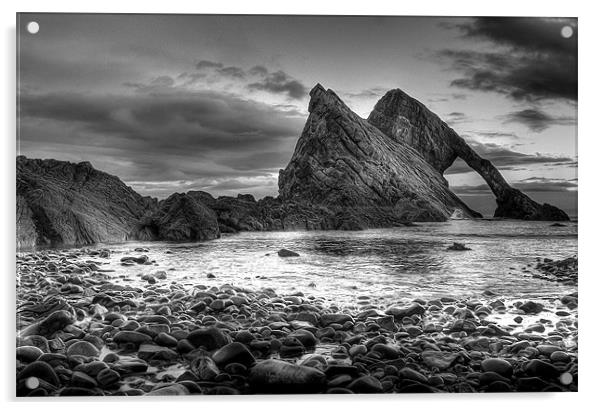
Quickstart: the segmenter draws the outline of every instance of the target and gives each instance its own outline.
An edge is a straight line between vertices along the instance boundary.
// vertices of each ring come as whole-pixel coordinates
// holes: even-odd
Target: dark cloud
[[[252,75],[262,76],[266,76],[269,74],[269,70],[266,67],[258,65],[253,67],[248,72]]]
[[[235,170],[254,170],[279,168],[288,163],[292,155],[292,151],[288,150],[281,151],[272,151],[252,153],[241,156],[232,156],[229,158],[222,160],[221,163],[230,167]]]
[[[574,162],[573,158],[540,154],[527,154],[518,152],[495,143],[483,143],[475,141],[466,137],[467,142],[478,154],[491,161],[499,170],[512,170],[519,166],[541,164],[568,165]],[[464,161],[458,158],[450,168],[444,172],[447,174],[459,174],[469,172],[475,172]]]
[[[124,86],[135,89],[136,91],[143,92],[149,92],[172,87],[175,85],[175,81],[172,77],[165,75],[154,78],[147,83],[135,82],[127,82],[123,83]]]
[[[294,99],[302,99],[308,94],[308,88],[298,81],[282,71],[278,71],[269,74],[259,81],[249,84],[248,89],[255,90],[265,91],[278,94],[285,94]]]
[[[537,52],[560,53],[567,53],[571,54],[576,53],[578,28],[576,18],[549,18],[527,17],[482,17],[473,19],[470,23],[457,25],[460,29],[464,31],[467,36],[485,38],[497,43],[511,46],[520,51],[527,50]],[[571,26],[573,33],[568,39],[561,36],[561,29],[566,26]]]
[[[202,71],[207,70],[213,70],[218,74],[226,77],[243,78],[246,76],[246,72],[242,68],[234,66],[224,66],[224,64],[220,62],[211,61],[207,60],[202,60],[197,62],[195,66],[197,69]]]
[[[249,145],[263,144],[267,146],[279,138],[297,136],[303,119],[289,117],[289,112],[276,110],[265,104],[247,101],[225,94],[202,92],[172,92],[161,94],[149,94],[129,96],[101,95],[90,95],[74,93],[55,93],[39,95],[25,94],[21,99],[21,113],[24,118],[41,118],[78,124],[88,131],[118,135],[130,140],[142,140],[151,143],[166,144],[183,149],[207,149],[232,148],[233,142],[243,150]]]
[[[201,60],[197,62],[196,67],[197,69],[201,70],[209,68],[212,69],[216,69],[224,67],[223,63],[205,60]]]
[[[535,132],[541,132],[553,125],[575,125],[576,121],[574,117],[560,116],[553,116],[542,111],[542,110],[535,108],[531,108],[522,110],[511,112],[501,117],[505,123],[513,122],[520,123],[526,126],[531,130]]]
[[[240,79],[244,79],[250,76],[255,77],[254,81],[246,85],[246,89],[285,95],[292,99],[301,99],[306,97],[309,91],[307,87],[298,80],[282,70],[271,72],[264,66],[257,65],[247,70],[240,67],[232,66],[224,66],[223,63],[205,60],[201,60],[196,65],[197,70],[210,70],[221,76]]]
[[[442,50],[437,53],[438,57],[451,64],[452,69],[462,73],[462,77],[452,81],[451,85],[459,88],[500,93],[519,101],[534,101],[559,99],[569,101],[577,101],[577,19],[515,18],[475,18],[469,23],[458,24],[454,27],[461,30],[466,37],[483,39],[493,43],[492,51]],[[561,36],[561,29],[568,24],[575,32],[569,40]]]
[[[29,151],[38,149],[57,153],[56,158],[62,157],[60,148],[68,146],[71,153],[82,152],[87,159],[94,158],[93,163],[103,163],[102,169],[131,181],[162,181],[225,178],[229,177],[264,178],[268,175],[267,169],[284,167],[288,158],[284,153],[291,153],[306,119],[297,112],[243,99],[232,95],[213,92],[191,92],[172,87],[170,92],[139,92],[129,95],[108,95],[69,93],[24,94],[21,98],[21,119],[26,126],[22,127],[20,138]]]
[[[244,70],[238,67],[232,66],[227,66],[229,67],[224,67],[217,70],[218,73],[225,76],[239,78],[243,79],[246,75],[246,74]]]
[[[514,187],[523,191],[530,192],[560,192],[575,191],[578,186],[577,181],[574,179],[569,180],[565,179],[554,179],[542,177],[532,177],[510,184]],[[491,191],[490,187],[484,183],[476,186],[465,185],[452,187],[454,192],[459,195],[490,195]]]

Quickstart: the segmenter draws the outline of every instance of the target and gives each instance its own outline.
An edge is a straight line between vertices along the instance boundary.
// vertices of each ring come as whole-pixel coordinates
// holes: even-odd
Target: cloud
[[[292,155],[292,150],[282,150],[280,151],[271,151],[252,153],[246,153],[242,156],[236,155],[231,156],[222,160],[221,163],[230,167],[235,170],[260,170],[262,169],[267,170],[281,167],[289,161]]]
[[[124,87],[132,88],[139,92],[150,92],[173,87],[175,85],[175,81],[172,77],[165,75],[159,76],[152,79],[148,83],[136,82],[127,82],[123,83]]]
[[[518,152],[501,145],[492,142],[482,143],[465,136],[467,143],[481,156],[489,160],[500,170],[507,170],[514,169],[519,166],[539,164],[570,165],[575,161],[574,158],[536,153],[537,154],[527,154]],[[463,160],[457,159],[452,166],[445,171],[445,174],[459,174],[469,172],[475,172]]]
[[[537,132],[541,132],[553,125],[576,125],[576,118],[565,116],[552,116],[536,108],[531,108],[522,110],[511,112],[501,117],[505,123],[513,122],[520,123],[528,127],[532,131]]]
[[[216,196],[227,195],[234,196],[240,193],[249,193],[262,196],[267,192],[275,192],[277,189],[277,179],[272,175],[267,175],[263,176],[244,177],[228,178],[206,178],[194,181],[184,180],[156,181],[131,181],[127,183],[138,192],[143,192],[148,195],[161,198],[165,198],[175,192],[204,191],[212,193]]]
[[[359,99],[370,98],[370,99],[383,97],[389,89],[382,87],[374,87],[353,92],[344,92],[341,94],[343,98],[350,99],[357,98]]]
[[[233,77],[238,78],[244,78],[246,75],[245,71],[239,67],[229,66],[230,67],[225,67],[217,70],[217,72],[225,76]]]
[[[98,168],[121,177],[127,181],[183,181],[196,182],[221,178],[278,178],[271,174],[286,165],[296,141],[302,130],[305,119],[297,110],[264,104],[225,93],[190,91],[175,87],[165,87],[169,82],[164,79],[156,82],[158,87],[151,90],[140,86],[137,93],[121,95],[70,93],[27,93],[22,95],[20,103],[22,123],[20,137],[27,154],[39,152],[52,153],[57,159],[90,160]],[[222,191],[226,184],[204,184]],[[259,186],[247,182],[248,187]]]
[[[223,63],[216,62],[207,60],[200,60],[195,65],[197,69],[201,70],[209,68],[214,69],[218,69],[223,67]]]
[[[538,52],[563,53],[572,53],[576,51],[578,30],[576,18],[549,18],[527,17],[480,17],[474,19],[469,23],[459,24],[457,27],[464,31],[466,36],[484,38],[499,44],[507,45],[519,50],[526,50]],[[570,26],[574,34],[568,39],[561,36],[561,31],[564,26]]]
[[[474,137],[478,137],[488,139],[499,139],[520,140],[516,133],[510,132],[486,131],[467,131],[470,135]],[[474,140],[472,137],[468,137],[469,139]],[[515,145],[521,145],[520,143]]]
[[[445,121],[448,125],[452,126],[457,124],[466,122],[470,119],[468,117],[465,113],[459,112],[451,112],[446,115],[446,119]]]
[[[303,99],[308,93],[308,88],[298,81],[282,71],[279,71],[270,73],[260,80],[260,81],[249,84],[248,89],[255,90],[265,91],[278,94],[285,94],[294,99]]]
[[[452,100],[466,100],[467,96],[466,94],[460,93],[434,93],[432,97],[427,100],[429,103],[446,102]]]
[[[252,76],[253,80],[245,85],[248,90],[261,91],[276,94],[285,95],[292,99],[299,100],[305,98],[308,94],[309,89],[301,82],[282,70],[271,72],[265,66],[257,65],[247,70],[240,67],[232,66],[224,66],[223,63],[205,60],[200,60],[196,65],[197,70],[213,72],[219,76],[234,78],[242,80]]]
[[[532,178],[523,179],[517,182],[512,183],[511,186],[526,192],[559,192],[576,191],[578,187],[576,179],[556,179],[541,177],[530,177]],[[458,195],[491,195],[491,190],[489,186],[484,184],[473,186],[469,185],[453,186],[452,189]]]
[[[469,23],[458,24],[453,27],[460,30],[466,38],[484,39],[493,45],[486,51],[444,49],[436,53],[437,58],[446,62],[463,76],[451,81],[451,86],[465,89],[499,93],[518,101],[562,100],[572,102],[577,101],[577,26],[576,19],[516,18],[475,18]],[[562,28],[567,25],[571,26],[575,34],[569,39],[563,38],[560,33]]]

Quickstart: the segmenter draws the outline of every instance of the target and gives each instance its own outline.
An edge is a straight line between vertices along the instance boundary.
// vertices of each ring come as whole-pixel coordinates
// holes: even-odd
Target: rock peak
[[[332,109],[335,107],[344,107],[344,109],[349,109],[333,90],[330,89],[326,90],[322,85],[318,83],[310,92],[309,112],[312,112],[317,109]]]
[[[310,114],[287,169],[281,171],[279,181],[280,196],[283,200],[322,206],[353,219],[349,226],[372,227],[394,226],[408,220],[443,221],[456,211],[467,217],[479,216],[450,191],[444,178],[439,174],[413,149],[407,144],[397,143],[349,109],[334,91],[318,85],[311,90]]]
[[[317,83],[312,89],[309,94],[310,94],[311,97],[313,97],[315,93],[316,94],[321,92],[325,92],[326,91],[323,86],[319,83]]]

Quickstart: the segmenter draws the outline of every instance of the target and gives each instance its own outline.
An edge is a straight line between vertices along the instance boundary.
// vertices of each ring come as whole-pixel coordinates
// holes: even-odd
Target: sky
[[[91,162],[95,168],[116,175],[141,194],[164,198],[175,192],[202,190],[217,196],[250,193],[258,197],[278,195],[278,171],[287,165],[306,120],[310,89],[317,83],[335,91],[358,115],[366,118],[378,100],[390,89],[399,88],[423,103],[456,130],[479,153],[493,162],[511,184],[537,200],[559,206],[572,216],[577,216],[577,18],[499,18],[279,16],[52,14],[20,14],[18,28],[18,152],[29,157]],[[485,215],[492,215],[496,202],[481,177],[458,159],[445,173],[452,189],[471,206]],[[37,21],[40,30],[34,34],[27,32],[27,23]]]

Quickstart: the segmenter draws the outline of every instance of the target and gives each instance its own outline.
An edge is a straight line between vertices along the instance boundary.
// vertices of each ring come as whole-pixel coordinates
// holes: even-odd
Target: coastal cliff
[[[49,159],[29,159],[20,155],[16,160],[17,226],[17,247],[29,247],[39,245],[82,245],[100,242],[118,242],[130,239],[130,233],[144,214],[156,205],[156,200],[141,196],[115,176],[96,170],[88,162],[74,163]]]
[[[491,162],[481,157],[452,129],[423,105],[400,90],[391,90],[378,102],[367,120],[360,118],[331,90],[327,90],[318,84],[312,89],[308,118],[290,161],[279,177],[279,196],[256,200],[251,194],[216,198],[205,192],[176,193],[161,201],[140,195],[116,177],[95,169],[87,161],[78,164],[50,159],[29,159],[23,156],[17,157],[17,248],[44,245],[82,245],[103,242],[118,242],[130,239],[147,240],[199,241],[217,238],[222,234],[242,231],[356,229],[401,226],[417,221],[444,221],[451,217],[477,218],[482,216],[464,204],[449,188],[442,173],[460,157],[487,182],[497,200],[496,217],[530,220],[569,220],[565,212],[549,204],[539,204],[520,191],[510,186]]]

